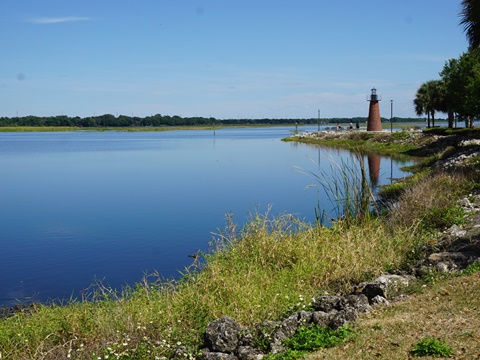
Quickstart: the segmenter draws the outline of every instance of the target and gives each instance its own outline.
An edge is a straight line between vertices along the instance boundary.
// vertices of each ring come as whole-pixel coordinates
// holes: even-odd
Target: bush
[[[344,342],[353,336],[354,334],[350,326],[345,326],[335,330],[328,327],[321,327],[316,325],[300,327],[294,335],[283,342],[286,348],[285,353],[267,355],[266,359],[271,360],[292,360],[301,358],[308,352],[314,351],[323,348],[327,348],[336,346]]]
[[[453,354],[453,350],[444,342],[440,340],[433,338],[426,337],[420,340],[414,347],[411,353],[415,356],[427,356],[444,357],[448,357]]]

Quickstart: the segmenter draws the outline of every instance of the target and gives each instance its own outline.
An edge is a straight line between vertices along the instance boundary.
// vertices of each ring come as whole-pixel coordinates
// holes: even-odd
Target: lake
[[[189,255],[199,250],[207,251],[214,235],[226,227],[225,214],[233,214],[233,220],[241,226],[252,212],[265,213],[271,206],[271,216],[289,212],[308,222],[315,222],[314,210],[319,204],[330,213],[333,206],[325,202],[325,194],[308,186],[316,183],[315,179],[298,171],[296,167],[318,174],[329,169],[329,159],[339,162],[351,155],[346,151],[328,149],[280,140],[291,135],[292,127],[167,131],[163,132],[92,132],[88,131],[28,133],[0,133],[0,244],[1,250],[0,273],[0,305],[12,306],[21,302],[46,301],[76,297],[97,278],[115,288],[141,281],[144,274],[158,271],[164,278],[178,277],[180,271],[193,262]],[[400,169],[405,163],[378,157],[381,164],[378,182],[384,184],[405,175]],[[317,127],[298,127],[302,131],[315,131]]]

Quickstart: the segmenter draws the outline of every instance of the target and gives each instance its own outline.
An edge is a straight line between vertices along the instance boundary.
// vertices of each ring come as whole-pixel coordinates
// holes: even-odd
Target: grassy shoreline
[[[0,127],[0,132],[58,132],[81,131],[87,131],[98,132],[107,131],[130,132],[157,132],[179,130],[211,130],[209,131],[231,128],[264,128],[280,126],[293,127],[297,125],[293,123],[291,124],[283,124],[279,125],[275,124],[239,124],[215,126],[211,125],[183,126],[163,126],[141,127],[90,127],[46,126],[22,126]]]
[[[419,140],[419,132],[401,131],[397,131],[392,133],[386,132],[347,131],[322,131],[315,133],[290,137],[282,140],[289,142],[300,142],[309,144],[318,145],[334,148],[340,148],[363,153],[375,153],[390,156],[395,156],[408,155],[408,152],[418,149],[425,144]]]
[[[435,224],[425,215],[454,207],[456,199],[472,191],[477,184],[469,176],[438,173],[423,176],[421,182],[415,182],[399,194],[397,211],[379,217],[368,216],[359,221],[339,221],[329,228],[307,225],[288,215],[274,219],[262,214],[253,214],[250,222],[242,229],[236,229],[236,225],[228,223],[224,231],[216,237],[210,253],[201,255],[204,261],[195,260],[178,281],[168,280],[153,274],[132,287],[118,291],[96,284],[86,296],[86,301],[71,301],[62,306],[38,304],[34,307],[20,310],[12,316],[0,320],[0,359],[52,359],[63,358],[86,359],[152,359],[171,358],[178,346],[184,347],[191,358],[197,358],[202,332],[209,322],[221,316],[230,316],[244,326],[252,326],[266,320],[276,320],[288,313],[308,307],[311,298],[318,295],[348,292],[352,284],[369,280],[391,269],[401,269],[424,256],[422,245],[434,241]],[[401,342],[400,347],[393,346],[386,356],[405,358],[405,349],[410,346],[412,335],[403,340],[387,334],[384,341]],[[359,325],[359,339],[370,335],[371,328],[387,329],[390,319],[387,315],[375,324]],[[462,343],[466,354],[473,354],[476,339],[480,336],[475,330],[464,330],[473,334]],[[371,354],[364,340],[354,340],[367,359]],[[412,329],[419,327],[421,319],[412,316]],[[479,294],[478,283],[472,280],[471,290]],[[462,311],[449,302],[451,312]],[[415,303],[402,312],[414,311]],[[368,144],[374,142],[370,138],[361,140]],[[355,345],[345,345],[342,352]],[[413,144],[407,146],[421,147],[420,143]],[[379,339],[376,348],[383,344]]]

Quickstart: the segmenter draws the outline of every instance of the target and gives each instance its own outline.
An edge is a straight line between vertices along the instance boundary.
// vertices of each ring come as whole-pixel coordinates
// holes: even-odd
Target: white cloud
[[[36,18],[35,18],[29,21],[32,23],[37,24],[47,24],[60,23],[71,22],[84,21],[88,21],[92,19],[88,17],[77,17],[69,16],[71,17],[67,17],[49,18],[50,17]]]

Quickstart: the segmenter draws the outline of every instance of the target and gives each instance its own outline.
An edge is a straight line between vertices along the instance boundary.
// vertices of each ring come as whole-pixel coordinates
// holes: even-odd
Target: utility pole
[[[390,119],[391,127],[391,133],[393,133],[393,100],[390,101],[391,105],[391,115]]]

